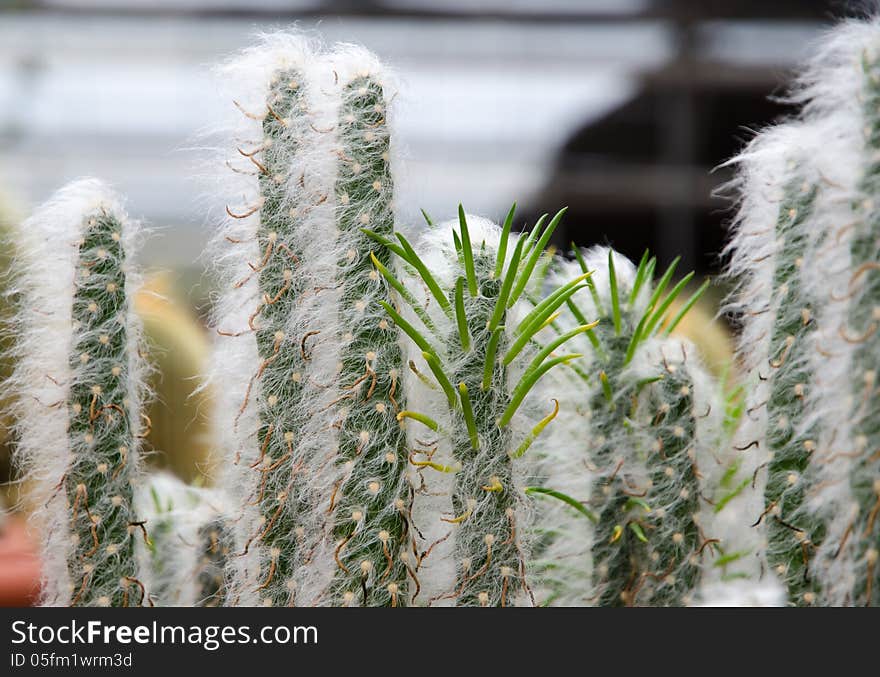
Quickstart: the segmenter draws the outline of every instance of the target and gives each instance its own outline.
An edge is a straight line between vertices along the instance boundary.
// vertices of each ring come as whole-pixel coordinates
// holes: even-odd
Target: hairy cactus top
[[[528,237],[514,238],[510,233],[513,216],[512,209],[502,230],[480,219],[467,218],[460,207],[458,222],[431,230],[426,239],[437,262],[432,272],[402,234],[396,243],[370,232],[371,236],[399,256],[431,293],[431,311],[429,315],[399,281],[395,280],[421,329],[408,321],[398,310],[386,304],[388,315],[412,341],[432,378],[422,373],[422,377],[445,396],[447,415],[435,417],[422,412],[402,411],[398,417],[411,419],[434,433],[435,441],[423,440],[410,462],[416,467],[453,476],[448,515],[441,518],[454,538],[454,578],[431,602],[449,599],[463,606],[505,606],[531,600],[526,578],[522,517],[523,489],[513,466],[555,416],[555,412],[520,432],[523,402],[537,382],[551,369],[576,357],[551,353],[567,341],[566,337],[535,353],[534,337],[562,304],[581,286],[584,275],[562,286],[528,311],[520,301],[563,211],[546,224],[546,216]],[[442,445],[452,453],[448,464],[438,463],[438,449]]]
[[[642,604],[679,605],[692,602],[701,570],[699,559],[710,542],[703,537],[699,522],[698,451],[708,444],[698,436],[694,377],[701,382],[707,378],[692,348],[668,338],[654,338],[660,329],[667,337],[704,291],[705,284],[673,314],[670,309],[693,275],[687,275],[664,295],[675,269],[675,261],[654,286],[653,281],[654,260],[645,254],[637,268],[611,250],[596,249],[585,254],[575,251],[576,267],[597,271],[589,280],[589,291],[567,301],[572,318],[581,325],[592,312],[600,318],[599,325],[585,332],[591,355],[580,385],[565,393],[567,397],[586,397],[589,410],[589,467],[594,476],[589,515],[596,523],[592,546],[594,603],[605,606]],[[547,486],[554,487],[552,473]],[[569,503],[581,503],[567,496]]]

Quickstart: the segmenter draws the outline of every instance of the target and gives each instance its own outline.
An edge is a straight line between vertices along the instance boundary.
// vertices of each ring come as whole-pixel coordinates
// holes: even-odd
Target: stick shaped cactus
[[[391,139],[384,69],[372,55],[361,49],[341,46],[330,58],[340,76],[335,127],[340,148],[335,189],[338,266],[338,326],[340,349],[335,412],[338,416],[338,466],[343,470],[330,500],[335,577],[325,596],[325,602],[336,605],[403,606],[409,601],[407,565],[402,553],[412,552],[409,518],[412,492],[406,474],[408,453],[405,431],[396,417],[406,404],[402,375],[404,364],[398,336],[380,304],[396,302],[388,276],[395,266],[389,248],[372,241],[362,228],[383,239],[394,239],[393,180],[391,169]]]
[[[698,434],[700,413],[694,384],[709,379],[689,345],[667,338],[706,288],[705,284],[685,302],[673,317],[670,308],[694,274],[689,274],[667,291],[677,262],[673,262],[655,286],[652,279],[656,261],[645,254],[637,268],[611,250],[597,249],[583,253],[575,251],[577,269],[598,271],[588,281],[589,291],[567,301],[571,321],[582,325],[590,314],[600,317],[599,325],[584,332],[592,350],[588,375],[579,392],[587,394],[590,413],[589,461],[595,478],[589,503],[596,526],[592,544],[594,603],[604,606],[647,604],[652,605],[680,605],[692,602],[701,574],[701,555],[714,543],[702,534],[700,523],[698,456],[706,450],[705,431]],[[701,405],[710,396],[700,388]],[[654,338],[662,330],[663,338]]]
[[[751,445],[765,443],[772,456],[767,459],[766,505],[761,516],[769,534],[768,559],[788,587],[790,604],[869,605],[876,602],[877,533],[874,518],[880,505],[880,484],[875,484],[878,468],[872,445],[877,411],[874,380],[878,360],[875,333],[877,234],[873,212],[877,189],[875,176],[877,75],[876,69],[877,22],[847,22],[822,40],[794,95],[805,105],[796,119],[760,135],[739,159],[743,195],[730,270],[743,280],[734,304],[744,311],[745,333],[757,341],[743,341],[743,355],[763,356],[747,363],[756,378],[752,406],[758,421]],[[776,216],[770,216],[766,194],[774,195]],[[775,233],[766,235],[769,218],[776,218]]]
[[[133,497],[139,471],[145,367],[140,344],[140,328],[132,310],[131,297],[137,283],[129,262],[139,233],[108,189],[95,180],[82,180],[65,187],[23,224],[17,237],[20,247],[20,309],[16,318],[18,364],[9,385],[18,392],[16,417],[21,440],[18,455],[26,476],[33,480],[46,508],[40,516],[45,530],[43,603],[49,605],[98,606],[141,606],[147,600],[136,544],[147,536],[144,524],[136,515]]]
[[[237,134],[249,143],[237,149],[236,177],[245,177],[239,189],[251,198],[248,206],[228,210],[227,226],[223,231],[222,268],[229,287],[218,312],[218,331],[221,335],[217,376],[226,392],[226,434],[233,433],[233,461],[224,483],[230,494],[239,496],[244,517],[240,519],[232,567],[230,604],[289,605],[308,602],[316,586],[304,584],[305,566],[322,538],[325,523],[318,505],[321,495],[321,469],[327,465],[327,396],[332,362],[320,341],[330,335],[318,310],[334,265],[319,240],[332,222],[332,184],[324,170],[333,152],[320,145],[327,135],[318,133],[313,114],[317,84],[309,74],[316,61],[310,45],[297,35],[274,34],[226,68],[230,78],[240,85],[247,98],[236,101],[246,121]]]
[[[728,273],[734,280],[736,289],[727,308],[744,319],[739,351],[741,364],[748,375],[745,409],[734,444],[748,460],[755,482],[763,480],[764,502],[751,508],[755,515],[741,518],[763,534],[767,563],[785,585],[792,600],[808,604],[816,595],[807,568],[813,519],[805,513],[805,497],[815,474],[807,471],[816,438],[814,430],[805,429],[807,398],[813,387],[809,362],[816,327],[815,302],[805,299],[801,270],[815,263],[808,256],[809,224],[815,222],[818,185],[812,180],[813,171],[795,150],[809,131],[797,124],[782,125],[759,136],[738,158],[741,206],[733,225],[734,236],[728,248],[730,260]]]
[[[856,376],[853,382],[853,432],[854,448],[859,454],[850,473],[852,492],[859,509],[851,530],[858,539],[854,545],[855,575],[852,597],[854,605],[880,606],[880,482],[880,414],[880,379],[877,374],[880,367],[880,261],[880,186],[877,176],[877,155],[880,148],[880,117],[877,112],[880,95],[880,55],[877,51],[878,30],[875,24],[871,31],[871,49],[865,53],[863,63],[864,73],[865,161],[861,183],[862,198],[858,211],[859,219],[850,244],[851,264],[850,289],[854,292],[849,304],[848,328],[840,337],[853,346],[852,367]]]
[[[811,159],[832,194],[833,206],[843,203],[849,208],[824,221],[819,233],[827,232],[827,244],[816,252],[815,261],[806,263],[802,273],[807,290],[822,301],[816,322],[822,330],[816,373],[823,387],[815,389],[810,404],[825,431],[816,453],[817,489],[814,503],[827,519],[827,535],[810,567],[823,586],[821,602],[838,605],[880,606],[880,458],[877,453],[880,436],[877,375],[880,364],[880,267],[880,240],[877,208],[880,192],[876,173],[880,131],[876,104],[880,98],[880,24],[875,20],[845,23],[827,36],[818,51],[819,56],[804,76],[805,117],[828,130]],[[818,267],[829,272],[824,279],[812,272]],[[806,233],[806,237],[816,239],[815,233]]]
[[[815,425],[804,425],[805,403],[812,385],[808,361],[811,351],[810,335],[815,329],[814,313],[815,303],[802,289],[799,269],[803,266],[809,231],[804,226],[810,218],[817,188],[796,175],[786,189],[776,222],[777,251],[774,261],[773,285],[770,303],[775,315],[771,337],[768,378],[772,380],[767,406],[768,426],[766,443],[772,456],[768,466],[765,499],[768,522],[768,562],[786,583],[792,601],[809,604],[815,600],[817,585],[808,572],[810,549],[820,544],[824,535],[822,523],[809,515],[803,508],[808,479],[804,477],[809,465],[810,456],[817,446]]]
[[[574,358],[573,354],[551,355],[564,341],[536,353],[531,341],[558,308],[581,286],[584,275],[552,292],[546,299],[525,311],[520,299],[563,212],[558,213],[548,224],[545,217],[527,237],[511,237],[512,209],[502,229],[482,219],[466,216],[460,207],[459,220],[430,231],[423,242],[434,263],[432,271],[403,235],[398,234],[397,243],[370,232],[370,236],[393,252],[412,270],[431,295],[429,312],[397,281],[419,328],[389,304],[383,304],[391,320],[413,341],[425,367],[417,372],[444,396],[446,412],[442,417],[406,410],[397,415],[435,436],[432,442],[413,432],[417,445],[410,464],[440,474],[453,474],[448,515],[439,518],[452,529],[441,541],[453,536],[455,570],[445,591],[431,600],[451,599],[460,606],[505,606],[529,601],[525,565],[522,487],[515,466],[546,425],[555,417],[555,411],[538,422],[527,423],[523,402],[536,383],[552,368]],[[447,446],[452,455],[448,464],[439,463],[436,453],[439,446]]]

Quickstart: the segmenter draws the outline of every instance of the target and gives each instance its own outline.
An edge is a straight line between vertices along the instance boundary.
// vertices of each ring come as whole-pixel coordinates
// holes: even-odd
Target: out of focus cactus
[[[216,491],[188,485],[171,475],[157,474],[150,478],[148,486],[140,493],[141,511],[151,525],[149,550],[150,592],[151,601],[158,606],[222,606],[226,598],[225,570],[230,553],[229,528],[224,497]]]
[[[20,457],[26,477],[33,480],[46,507],[41,517],[45,522],[43,604],[138,606],[147,601],[136,550],[138,542],[146,540],[146,529],[134,510],[134,488],[139,472],[141,439],[145,433],[142,417],[144,363],[140,351],[140,327],[130,304],[136,285],[130,262],[137,236],[136,225],[129,221],[116,200],[99,182],[87,180],[68,185],[29,218],[17,232],[17,286],[21,304],[15,319],[17,367],[9,383],[17,394],[14,412],[20,438]]]
[[[587,363],[591,377],[580,389],[589,401],[589,460],[594,479],[589,503],[596,521],[592,547],[594,602],[599,605],[681,605],[693,602],[703,567],[716,542],[701,531],[699,465],[721,435],[710,425],[715,391],[692,346],[668,337],[705,288],[704,284],[673,316],[669,310],[693,274],[688,275],[668,290],[675,267],[674,262],[655,285],[653,281],[654,260],[645,255],[637,268],[609,249],[575,253],[580,270],[597,270],[590,281],[590,293],[569,300],[568,308],[575,322],[582,323],[587,315],[600,317],[599,326],[585,333],[592,353]]]
[[[879,25],[875,22],[848,22],[823,39],[794,96],[805,105],[797,118],[759,135],[739,159],[741,204],[732,246],[731,273],[741,284],[732,305],[743,313],[744,325],[741,354],[751,374],[749,403],[740,442],[759,450],[766,473],[765,506],[755,518],[768,531],[767,557],[775,573],[786,583],[791,605],[877,605],[880,492],[880,470],[876,374],[880,358],[877,263],[880,247],[875,206],[880,195],[876,179],[878,74]]]
[[[858,199],[855,209],[857,220],[849,242],[850,250],[847,321],[839,335],[851,350],[851,415],[853,449],[857,454],[849,470],[850,491],[858,508],[850,527],[852,543],[841,543],[841,548],[848,547],[847,555],[852,561],[854,579],[850,601],[857,606],[880,606],[880,450],[880,318],[880,182],[878,178],[880,142],[880,27],[876,23],[859,28],[861,53],[850,53],[852,77],[860,77],[864,147],[861,155]]]

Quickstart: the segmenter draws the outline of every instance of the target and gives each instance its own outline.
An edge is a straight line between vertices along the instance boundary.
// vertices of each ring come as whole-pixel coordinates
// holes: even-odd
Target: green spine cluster
[[[703,292],[705,284],[671,318],[670,308],[694,274],[688,274],[664,296],[677,264],[673,263],[654,287],[653,276],[656,262],[645,253],[630,285],[623,285],[615,268],[613,251],[609,250],[607,267],[608,291],[604,298],[593,279],[589,280],[592,304],[600,318],[599,326],[587,332],[593,351],[589,406],[591,412],[590,459],[595,477],[590,503],[596,524],[592,549],[594,602],[597,606],[682,605],[691,602],[701,574],[698,559],[705,546],[698,522],[700,488],[696,466],[697,429],[692,386],[684,345],[666,339],[650,341],[661,328],[667,337]],[[587,316],[576,298],[567,303],[576,321],[583,323]],[[584,259],[578,251],[574,252],[583,271],[588,270]]]
[[[394,238],[393,183],[389,159],[391,137],[387,121],[387,102],[382,84],[374,75],[358,75],[342,87],[338,126],[341,149],[336,188],[339,261],[338,273],[339,293],[338,321],[341,344],[340,405],[343,409],[338,436],[338,461],[345,473],[331,500],[336,569],[329,596],[334,604],[372,606],[405,606],[408,602],[406,557],[411,545],[409,514],[413,494],[406,475],[408,456],[405,430],[396,415],[406,406],[401,377],[403,358],[397,335],[385,317],[380,302],[393,303],[391,286],[373,265],[392,269],[391,253],[382,243],[374,243],[361,229],[369,229],[381,238]]]
[[[499,240],[496,251],[485,239],[474,246],[464,210],[459,206],[458,233],[450,225],[454,260],[448,261],[454,282],[444,287],[403,236],[398,234],[399,245],[370,232],[371,236],[397,254],[420,278],[436,303],[436,317],[428,317],[414,295],[394,279],[430,339],[388,304],[384,304],[391,319],[414,341],[448,406],[448,421],[444,424],[425,414],[402,410],[398,418],[411,418],[448,440],[454,462],[451,468],[430,460],[437,446],[414,454],[413,465],[454,475],[451,499],[452,515],[440,518],[453,526],[455,570],[454,588],[441,597],[450,598],[459,606],[513,606],[529,591],[525,578],[525,559],[517,517],[524,496],[514,481],[516,459],[522,456],[555,414],[543,418],[516,447],[512,423],[529,391],[548,370],[577,356],[550,356],[572,336],[562,337],[551,346],[534,354],[515,384],[510,379],[511,364],[535,343],[535,336],[552,318],[553,313],[579,288],[580,278],[558,289],[532,308],[515,327],[507,327],[511,310],[523,294],[563,211],[544,228],[545,216],[528,236],[519,237],[508,262],[513,209],[499,232],[493,225],[487,234]]]
[[[776,224],[776,238],[779,248],[774,258],[771,310],[774,314],[769,364],[765,369],[771,382],[767,410],[766,444],[771,455],[768,465],[765,492],[765,516],[768,541],[767,562],[786,584],[790,599],[796,606],[813,604],[819,592],[818,584],[810,574],[809,565],[812,553],[821,543],[824,533],[822,522],[807,512],[805,502],[810,480],[810,459],[816,447],[817,423],[804,430],[806,402],[813,384],[809,360],[813,349],[811,339],[816,327],[814,304],[803,287],[801,271],[807,252],[809,229],[804,227],[809,223],[817,193],[815,186],[796,178],[785,189]]]
[[[126,293],[126,253],[123,246],[125,224],[118,215],[102,208],[85,217],[79,248],[72,313],[74,340],[70,361],[71,379],[67,404],[69,415],[69,444],[73,458],[63,481],[69,507],[73,547],[68,559],[68,568],[73,588],[71,606],[139,606],[147,602],[135,551],[136,538],[146,537],[145,525],[136,518],[133,506],[134,451],[139,443],[140,422],[130,420],[133,403],[129,400],[138,389],[131,386],[132,340],[128,324],[130,300]]]

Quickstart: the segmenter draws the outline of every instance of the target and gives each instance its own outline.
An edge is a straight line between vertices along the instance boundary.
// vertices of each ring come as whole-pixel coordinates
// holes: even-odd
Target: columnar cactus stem
[[[138,542],[146,539],[145,523],[137,517],[133,500],[141,441],[144,360],[141,356],[140,329],[131,306],[134,284],[129,263],[137,231],[108,190],[96,180],[84,180],[67,186],[23,224],[19,235],[24,269],[20,277],[22,304],[17,320],[19,361],[11,386],[20,392],[17,416],[21,437],[20,458],[46,504],[46,527],[44,604],[82,606],[140,606],[148,600],[136,552]]]
[[[465,278],[459,277],[455,288],[461,292],[450,296],[450,305],[460,298],[464,312],[464,332],[454,331],[446,343],[459,349],[461,357],[455,361],[451,380],[460,402],[452,414],[451,440],[453,457],[461,469],[456,475],[452,496],[453,520],[460,520],[455,533],[456,571],[456,604],[460,606],[510,606],[525,583],[525,564],[516,533],[517,504],[522,500],[514,484],[511,450],[512,436],[509,426],[499,426],[505,411],[511,405],[508,370],[502,361],[486,355],[492,345],[496,356],[505,354],[509,348],[508,337],[501,331],[493,341],[491,321],[503,282],[494,276],[496,251],[462,252],[465,257],[472,257],[472,275],[478,294],[464,293]],[[505,308],[497,324],[503,326],[507,320]],[[491,370],[489,378],[484,378],[487,359]],[[468,337],[466,346],[461,344],[463,335]],[[462,224],[462,241],[467,232]]]
[[[706,286],[690,298],[674,318],[668,311],[692,275],[688,275],[663,296],[674,271],[674,263],[654,287],[653,280],[654,260],[645,255],[637,268],[611,251],[599,249],[576,255],[582,270],[599,270],[590,281],[591,293],[569,300],[569,310],[577,322],[583,322],[589,312],[600,316],[599,326],[586,334],[593,349],[591,365],[595,380],[586,391],[591,412],[590,461],[595,478],[590,503],[596,524],[592,547],[594,603],[603,606],[634,605],[681,605],[693,602],[702,574],[702,558],[709,555],[716,541],[705,538],[700,526],[698,457],[716,440],[706,440],[706,431],[699,431],[694,376],[702,383],[709,378],[689,347],[670,338],[651,338],[662,328],[667,337]],[[700,392],[699,402],[708,404],[705,416],[710,415],[712,394]]]
[[[256,175],[243,189],[252,195],[249,205],[226,209],[230,217],[224,234],[229,288],[220,306],[218,330],[223,340],[218,361],[235,442],[233,463],[225,482],[229,493],[240,496],[245,516],[239,523],[229,600],[232,604],[284,606],[308,602],[316,586],[304,583],[305,567],[321,540],[325,524],[319,506],[321,469],[327,466],[326,421],[321,412],[326,410],[328,374],[321,370],[328,362],[323,344],[329,333],[317,310],[327,289],[328,269],[317,242],[329,222],[331,206],[329,178],[323,173],[321,139],[312,111],[318,86],[308,74],[316,59],[309,45],[297,36],[281,33],[268,38],[229,67],[230,74],[243,88],[252,83],[259,91],[244,103],[237,102],[248,122],[239,134],[260,134],[238,149],[236,169],[239,176]]]
[[[387,318],[379,302],[394,303],[392,288],[377,268],[393,269],[392,253],[384,245],[372,241],[361,229],[368,229],[381,238],[394,238],[393,181],[390,164],[391,136],[388,121],[388,104],[380,66],[370,54],[348,48],[339,51],[335,58],[344,65],[354,65],[359,72],[347,75],[343,66],[338,113],[339,165],[335,187],[339,292],[338,318],[341,347],[338,393],[339,411],[338,462],[344,469],[331,501],[336,573],[328,595],[332,604],[372,606],[405,606],[409,601],[406,557],[413,550],[409,520],[412,492],[406,476],[408,454],[405,430],[396,417],[406,406],[402,375],[404,363],[397,333]]]
[[[824,536],[821,522],[811,517],[805,509],[804,501],[810,480],[808,470],[811,455],[816,447],[816,424],[805,424],[805,403],[813,386],[808,360],[812,350],[811,334],[815,331],[814,304],[802,288],[800,271],[806,257],[809,231],[805,226],[809,221],[818,188],[796,176],[785,189],[776,224],[777,253],[772,260],[774,270],[769,311],[774,314],[767,378],[771,380],[769,398],[766,405],[768,418],[767,445],[772,455],[768,465],[765,497],[768,540],[767,562],[786,584],[792,601],[799,605],[815,603],[818,587],[808,570],[810,558]]]
[[[850,472],[850,483],[853,497],[858,506],[858,512],[851,526],[854,552],[854,578],[851,603],[861,606],[880,606],[880,452],[880,376],[880,264],[880,159],[880,113],[880,57],[877,50],[877,29],[875,25],[871,47],[862,56],[863,71],[864,163],[860,189],[862,198],[856,209],[858,217],[850,244],[850,278],[847,286],[854,292],[849,301],[849,315],[846,329],[840,334],[844,341],[852,346],[851,367],[853,371],[852,392],[853,409],[852,413],[854,449],[858,455]]]
[[[304,557],[299,541],[294,537],[298,516],[309,509],[304,476],[296,474],[297,436],[302,427],[302,409],[292,405],[303,398],[306,349],[301,346],[305,339],[290,332],[290,318],[305,287],[305,276],[293,273],[295,268],[302,265],[304,254],[297,238],[297,203],[289,198],[290,158],[299,151],[302,139],[290,135],[289,129],[296,126],[290,119],[300,115],[304,102],[301,69],[280,69],[272,78],[267,99],[267,110],[262,122],[264,145],[261,155],[264,168],[259,169],[261,223],[257,235],[259,248],[264,254],[256,272],[261,298],[254,324],[263,387],[257,397],[260,421],[257,437],[261,445],[260,463],[255,470],[260,474],[260,489],[256,499],[261,516],[255,536],[261,555],[259,586],[264,603],[285,606],[291,604],[293,592],[291,585],[295,570]]]
[[[457,231],[451,223],[429,232],[425,243],[437,260],[432,272],[401,235],[398,244],[371,234],[417,272],[431,295],[431,316],[423,317],[422,308],[411,293],[404,294],[417,318],[424,323],[424,334],[387,303],[388,316],[413,340],[424,358],[425,372],[433,375],[438,391],[445,393],[448,416],[439,422],[432,417],[407,410],[397,415],[438,434],[437,440],[421,443],[410,461],[421,469],[454,474],[449,515],[441,519],[453,527],[455,571],[448,590],[431,601],[453,599],[460,606],[508,606],[531,601],[526,579],[522,516],[523,497],[516,466],[537,435],[555,416],[555,412],[537,423],[517,442],[525,418],[521,405],[535,383],[553,367],[573,359],[573,355],[550,356],[550,350],[538,353],[526,367],[519,366],[538,332],[583,280],[583,276],[560,288],[527,313],[519,300],[563,212],[543,228],[544,220],[528,238],[511,238],[512,211],[503,230],[483,220],[467,217],[460,208]],[[451,465],[443,465],[434,460],[438,446],[451,447]]]
[[[825,229],[836,217],[827,216],[830,183],[819,179],[822,174],[810,161],[809,147],[824,135],[816,126],[796,121],[763,132],[737,157],[740,205],[733,227],[728,273],[735,285],[728,308],[743,319],[738,358],[747,376],[743,415],[731,446],[738,451],[753,479],[752,487],[764,495],[761,504],[749,505],[740,520],[753,524],[762,566],[786,585],[789,603],[804,605],[816,603],[820,585],[810,569],[825,529],[811,502],[818,479],[816,456],[823,435],[813,402],[821,391],[819,371],[815,363],[824,309],[815,299],[826,292],[809,284],[808,277],[828,267],[816,259],[817,246]]]

